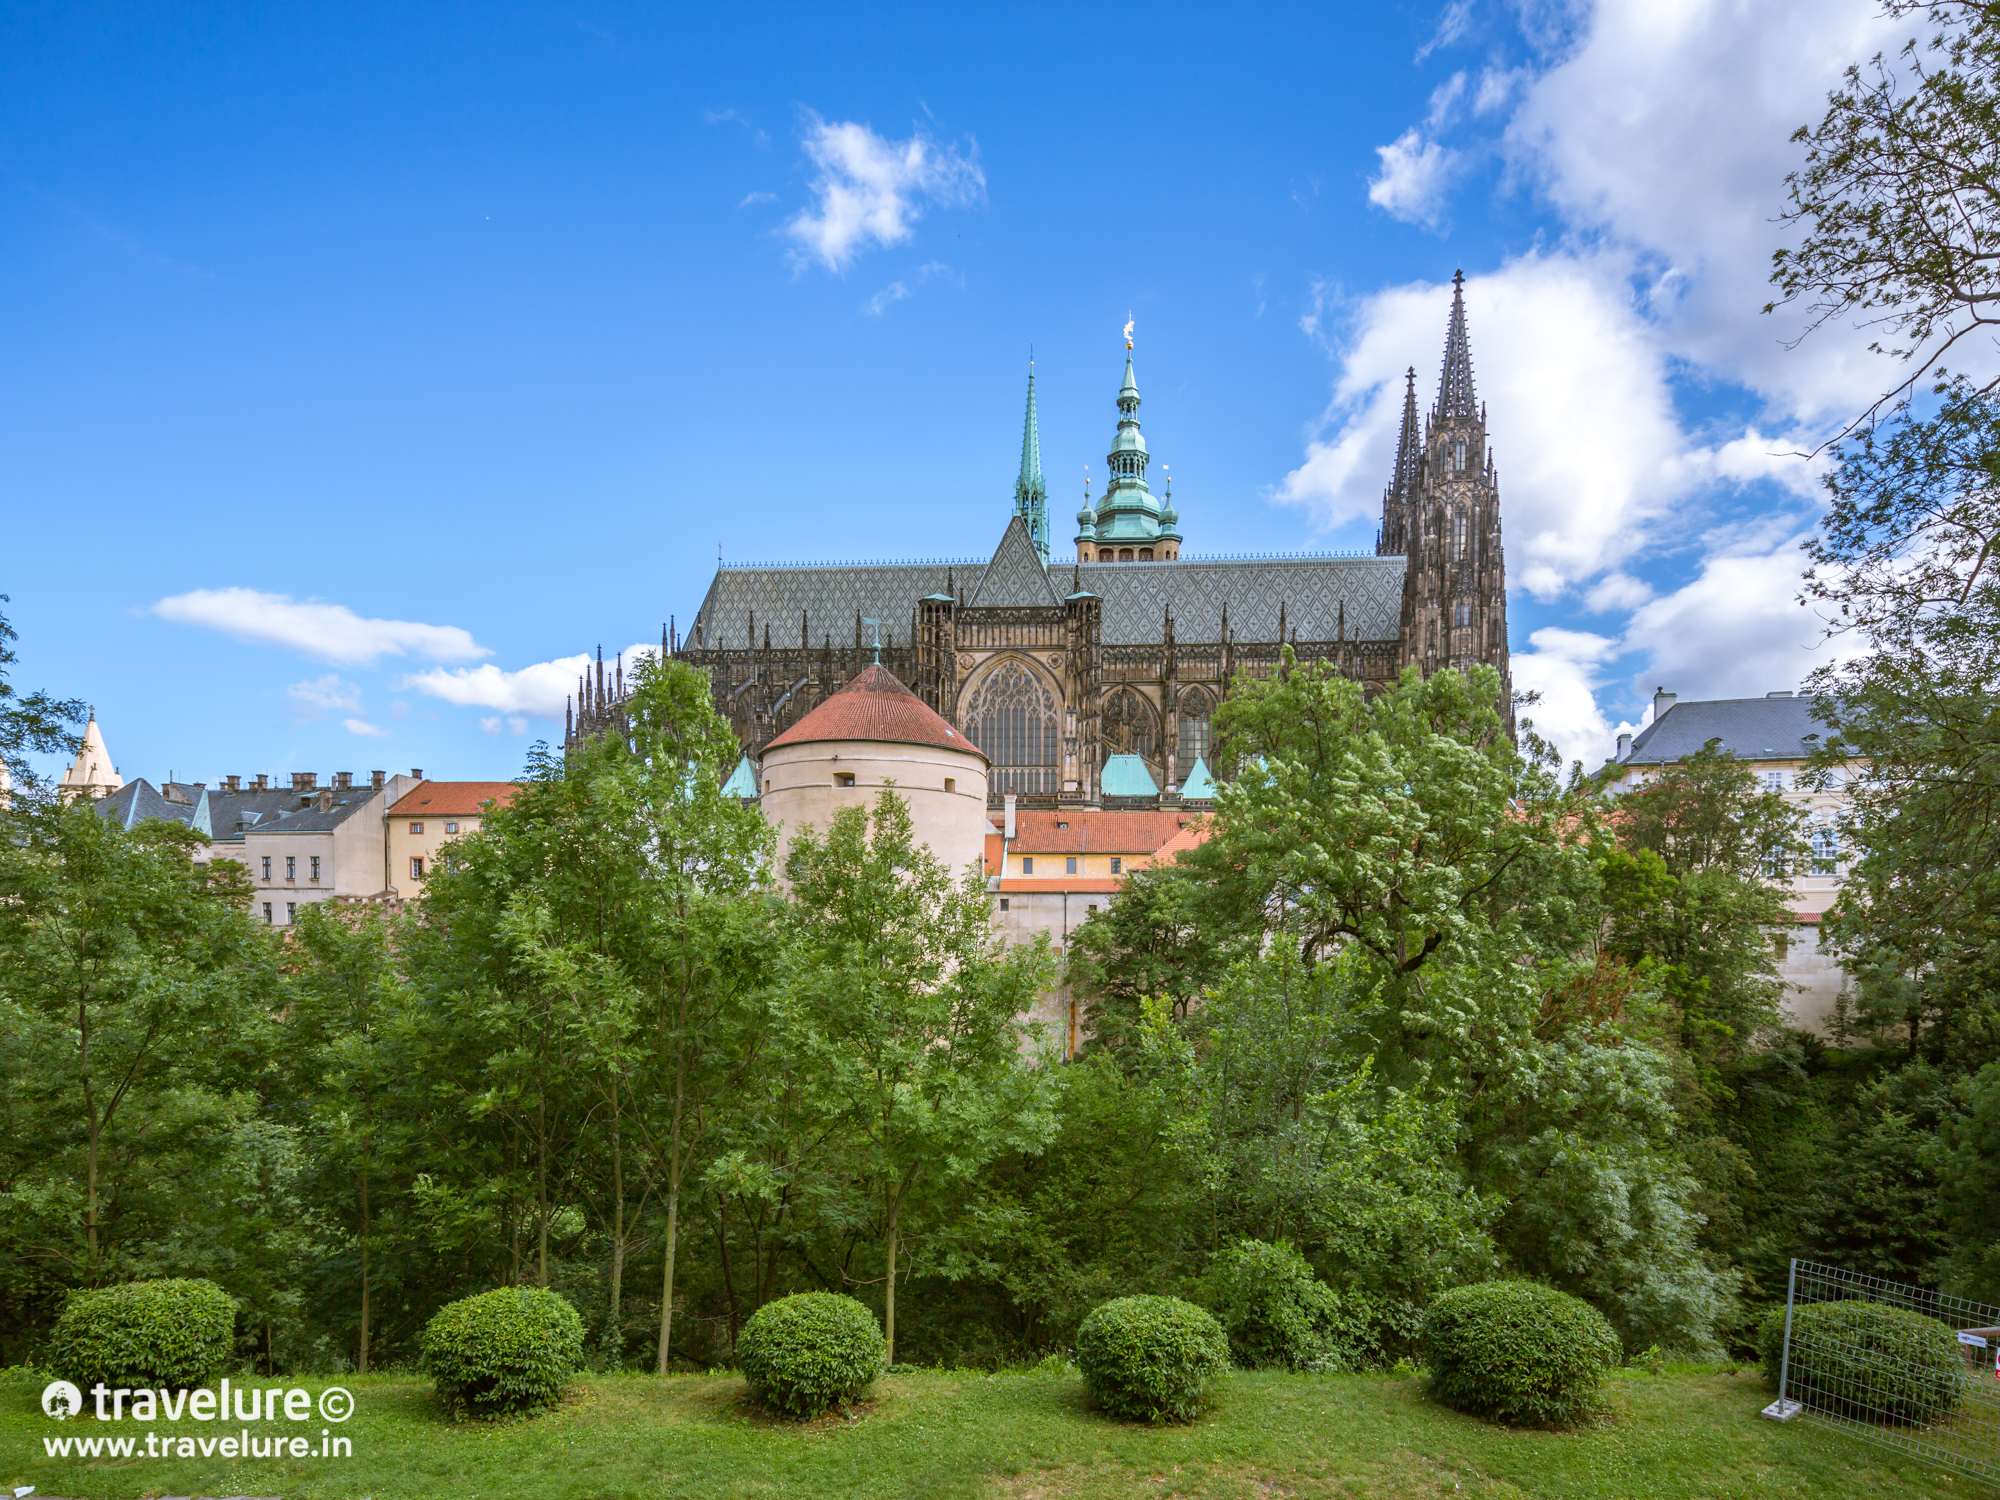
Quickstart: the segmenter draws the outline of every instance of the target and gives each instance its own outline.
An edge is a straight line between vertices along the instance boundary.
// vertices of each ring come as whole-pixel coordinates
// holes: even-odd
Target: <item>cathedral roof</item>
[[[1275,642],[1282,605],[1288,629],[1304,640],[1334,640],[1344,615],[1346,639],[1392,641],[1400,638],[1404,556],[1368,556],[1098,564],[1050,570],[1049,579],[1066,596],[1072,579],[1103,600],[1102,641],[1107,645],[1153,645],[1162,642],[1164,614],[1171,607],[1179,643],[1219,642],[1225,606],[1232,634],[1243,642]],[[967,603],[981,590],[985,568],[978,563],[941,563],[730,566],[718,570],[697,615],[697,645],[710,649],[748,647],[752,618],[769,628],[774,645],[798,643],[802,619],[812,644],[850,642],[857,617],[877,618],[906,645],[918,599],[946,590],[949,581]]]
[[[793,744],[835,741],[869,741],[922,744],[962,751],[986,760],[985,754],[912,693],[892,672],[878,663],[870,665],[766,746],[766,750]]]

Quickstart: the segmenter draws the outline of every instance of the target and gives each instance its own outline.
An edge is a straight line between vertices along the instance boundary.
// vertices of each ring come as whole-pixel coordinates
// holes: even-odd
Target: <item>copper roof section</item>
[[[506,806],[518,790],[518,784],[509,782],[473,781],[440,781],[424,780],[398,800],[388,811],[392,817],[426,817],[479,816],[493,806]]]
[[[891,671],[877,663],[869,666],[766,746],[766,750],[794,744],[836,741],[867,741],[919,744],[962,751],[986,760],[985,754],[909,690]]]

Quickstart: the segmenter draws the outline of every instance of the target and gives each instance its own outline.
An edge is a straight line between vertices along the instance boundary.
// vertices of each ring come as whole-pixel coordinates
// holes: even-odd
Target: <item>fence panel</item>
[[[1778,1398],[1763,1414],[1779,1421],[1804,1416],[1965,1475],[2000,1482],[2000,1307],[1817,1263],[1795,1260],[1791,1263]]]

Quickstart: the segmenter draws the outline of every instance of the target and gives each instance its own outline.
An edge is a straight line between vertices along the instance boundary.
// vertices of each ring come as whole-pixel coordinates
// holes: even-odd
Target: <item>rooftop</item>
[[[1816,753],[1828,726],[1813,717],[1814,698],[1787,696],[1675,702],[1658,719],[1635,737],[1629,752],[1620,758],[1623,764],[1664,764],[1699,751],[1711,738],[1721,741],[1721,748],[1744,760],[1802,759]]]
[[[390,816],[478,816],[492,806],[507,806],[519,788],[517,783],[484,781],[441,781],[423,780],[388,809]]]
[[[1198,819],[1198,814],[1167,810],[1111,810],[1107,811],[1020,809],[1016,813],[1016,835],[1009,846],[1009,854],[1067,854],[1096,853],[1149,856]]]
[[[796,744],[836,741],[868,741],[932,745],[987,758],[982,751],[912,693],[893,673],[878,663],[870,665],[769,744],[765,750]]]

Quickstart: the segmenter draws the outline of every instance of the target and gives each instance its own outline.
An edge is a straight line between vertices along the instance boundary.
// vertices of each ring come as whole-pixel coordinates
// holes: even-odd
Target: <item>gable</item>
[[[1010,521],[968,604],[969,608],[1008,608],[1029,607],[1062,608],[1063,602],[1055,590],[1025,523],[1018,515]]]

